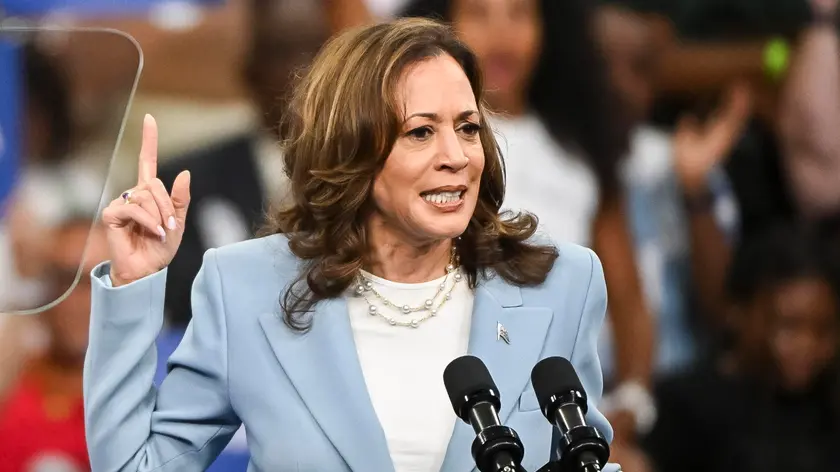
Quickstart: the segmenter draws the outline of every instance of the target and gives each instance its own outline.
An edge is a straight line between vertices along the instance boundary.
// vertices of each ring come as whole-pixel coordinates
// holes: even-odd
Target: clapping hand
[[[168,265],[174,257],[182,238],[190,197],[190,175],[188,171],[181,172],[175,180],[170,195],[157,175],[157,160],[158,132],[156,122],[150,115],[146,115],[143,125],[143,135],[140,153],[137,185],[112,201],[103,212],[103,222],[106,227],[111,265],[110,276],[113,287],[124,285],[160,271]]]
[[[683,189],[688,194],[705,188],[709,172],[727,157],[740,138],[752,113],[753,105],[753,94],[747,85],[739,83],[730,89],[724,103],[709,119],[702,123],[692,116],[683,117],[680,121],[674,137],[674,147],[675,169]]]

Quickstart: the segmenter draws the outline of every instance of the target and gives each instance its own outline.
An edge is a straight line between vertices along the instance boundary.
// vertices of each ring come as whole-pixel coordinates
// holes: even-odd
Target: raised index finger
[[[138,186],[143,184],[156,178],[157,166],[158,136],[158,132],[155,119],[150,114],[145,114],[143,125],[142,142],[139,156],[138,179]]]

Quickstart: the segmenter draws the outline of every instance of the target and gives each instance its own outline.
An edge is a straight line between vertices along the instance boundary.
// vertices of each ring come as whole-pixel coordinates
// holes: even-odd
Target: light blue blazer
[[[84,394],[87,440],[93,472],[136,471],[185,472],[205,470],[244,423],[251,460],[248,472],[394,472],[385,437],[371,403],[357,356],[345,301],[336,299],[317,304],[312,330],[302,335],[287,328],[279,313],[279,297],[296,275],[298,260],[290,253],[285,236],[275,235],[208,251],[193,287],[193,319],[179,347],[169,359],[169,372],[158,391],[153,385],[156,363],[155,340],[162,328],[166,270],[118,288],[111,287],[107,262],[94,269],[90,340],[84,371]],[[529,378],[532,367],[544,356],[565,356],[575,365],[591,401],[587,420],[610,438],[613,431],[595,407],[602,391],[602,375],[595,344],[606,312],[606,289],[601,264],[591,250],[565,244],[547,281],[539,288],[518,288],[495,276],[478,282],[468,351],[483,360],[497,383],[502,399],[501,420],[519,433],[526,448],[525,469],[534,472],[551,458],[553,430],[540,411]],[[475,466],[469,450],[475,435],[470,426],[459,420],[449,443],[442,472],[471,472]],[[510,344],[497,340],[497,322],[508,330]]]

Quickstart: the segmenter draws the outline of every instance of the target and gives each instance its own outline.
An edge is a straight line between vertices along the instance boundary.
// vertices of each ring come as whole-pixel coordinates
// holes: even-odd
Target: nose
[[[463,143],[453,128],[439,133],[438,146],[438,158],[436,164],[436,170],[448,170],[454,172],[459,171],[467,166],[469,162],[469,158],[465,155]]]

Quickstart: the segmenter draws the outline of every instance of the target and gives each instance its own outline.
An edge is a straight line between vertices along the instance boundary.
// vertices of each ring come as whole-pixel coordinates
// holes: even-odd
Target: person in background
[[[461,39],[476,51],[485,74],[488,104],[499,114],[491,123],[497,132],[505,158],[507,189],[503,208],[514,210],[524,209],[539,214],[540,231],[557,240],[592,246],[603,262],[610,294],[610,319],[615,335],[615,372],[612,383],[626,385],[634,392],[634,400],[610,417],[616,431],[616,444],[630,442],[640,418],[634,412],[649,412],[654,408],[647,392],[650,379],[654,327],[641,290],[619,176],[619,162],[627,152],[627,124],[615,112],[616,101],[593,35],[593,12],[586,1],[490,0],[416,0],[408,3],[403,15],[443,18],[452,22]],[[625,468],[630,466],[624,457]]]
[[[780,219],[795,220],[798,216],[789,174],[785,164],[787,157],[779,132],[781,94],[792,72],[791,64],[799,60],[800,52],[790,41],[809,20],[808,0],[775,0],[771,1],[749,0],[715,0],[700,2],[685,2],[686,10],[677,21],[681,40],[666,61],[668,73],[663,74],[662,84],[667,83],[673,109],[668,112],[666,103],[659,103],[657,119],[674,121],[680,110],[678,94],[691,103],[692,97],[710,99],[735,80],[748,80],[754,96],[755,118],[750,121],[744,136],[724,165],[739,203],[739,234],[744,237],[761,233]],[[684,85],[682,94],[673,88],[681,81]]]
[[[808,232],[785,224],[745,242],[736,250],[728,280],[728,292],[733,319],[737,320],[732,350],[712,364],[672,379],[658,388],[659,420],[644,444],[659,470],[771,472],[818,472],[836,469],[836,448],[840,441],[840,373],[838,369],[838,338],[840,331],[840,307],[821,246]]]
[[[253,236],[269,203],[283,200],[287,187],[287,180],[283,173],[282,157],[277,144],[277,127],[285,105],[283,99],[297,69],[307,66],[330,33],[323,17],[323,11],[316,2],[296,0],[252,0],[252,25],[249,51],[244,62],[243,77],[259,115],[259,126],[251,132],[180,157],[174,157],[161,166],[160,178],[169,189],[180,171],[190,170],[197,184],[192,190],[193,195],[191,217],[185,229],[184,240],[169,269],[166,298],[168,321],[181,329],[191,318],[190,296],[191,286],[207,249],[247,239]]]
[[[779,61],[778,56],[768,61],[768,51],[788,48],[786,37],[795,30],[800,20],[799,7],[794,15],[773,7],[785,2],[792,4],[805,3],[800,0],[763,1],[759,0],[667,0],[658,5],[651,5],[651,0],[604,0],[612,4],[629,4],[635,8],[667,17],[671,32],[680,39],[663,52],[662,64],[657,79],[657,85],[663,98],[669,101],[696,101],[699,97],[720,95],[736,80],[746,81],[754,95],[756,117],[769,124],[775,123],[779,88],[788,66],[786,60]]]
[[[7,227],[9,244],[14,255],[12,262],[18,279],[11,284],[0,287],[0,293],[11,286],[12,298],[25,292],[30,309],[39,289],[31,289],[34,294],[13,284],[26,279],[27,285],[36,286],[44,275],[44,262],[56,241],[50,230],[56,228],[72,214],[96,214],[106,186],[108,162],[88,153],[78,142],[72,107],[73,91],[64,57],[44,45],[39,35],[34,35],[23,45],[22,64],[24,98],[21,166],[9,206],[7,220],[3,222]]]
[[[61,174],[57,169],[64,169],[73,147],[72,120],[70,114],[70,92],[66,74],[56,59],[48,54],[32,40],[22,46],[23,105],[21,166],[8,203],[6,216],[0,224],[0,309],[7,310],[29,309],[38,303],[42,295],[38,278],[42,275],[53,237],[48,230],[54,222],[65,216],[65,210],[84,195],[84,190],[63,200],[61,191],[40,193],[47,187],[57,191],[55,184]]]
[[[18,375],[3,384],[5,388],[0,393],[0,472],[37,472],[45,470],[58,470],[69,472],[82,472],[90,470],[85,438],[82,392],[83,365],[88,342],[89,317],[91,306],[91,292],[90,277],[85,276],[92,268],[105,259],[106,246],[102,227],[98,225],[91,230],[91,217],[78,217],[62,222],[54,231],[62,243],[53,245],[46,262],[51,279],[47,296],[52,300],[62,297],[79,277],[78,285],[59,303],[38,316],[48,337],[44,350],[28,350],[29,356],[14,360],[21,365],[17,369],[5,358],[2,368],[4,372],[14,369]],[[15,342],[20,349],[27,351],[20,339]],[[80,267],[79,263],[84,257],[84,264]]]
[[[38,46],[34,40],[24,44],[22,50],[22,73],[24,81],[22,159],[23,169],[13,187],[7,215],[0,223],[0,313],[0,355],[0,397],[18,384],[19,376],[28,361],[43,354],[45,333],[42,325],[35,317],[11,315],[5,313],[31,309],[51,302],[43,276],[48,272],[50,261],[56,248],[53,230],[69,210],[63,203],[74,209],[75,197],[62,202],[61,192],[41,196],[32,190],[42,187],[45,169],[60,167],[66,160],[73,146],[72,121],[70,117],[69,88],[66,75],[55,59]]]
[[[656,377],[661,377],[687,367],[695,362],[701,346],[713,342],[700,334],[713,335],[720,327],[717,315],[722,311],[725,273],[729,262],[730,242],[737,230],[737,204],[722,165],[740,139],[752,111],[750,89],[741,83],[732,86],[719,108],[703,121],[692,115],[685,115],[673,134],[647,124],[656,96],[656,85],[665,50],[673,46],[674,36],[663,32],[661,19],[611,4],[599,9],[597,20],[598,39],[609,65],[612,81],[622,100],[625,117],[632,129],[630,152],[623,170],[641,275],[659,328],[656,358]],[[604,338],[604,358],[611,358],[609,338]],[[691,313],[693,298],[698,299],[701,313]]]
[[[783,159],[798,209],[806,218],[816,219],[834,216],[840,212],[840,137],[837,131],[840,126],[840,39],[838,35],[838,0],[808,0],[812,10],[812,21],[802,31],[799,45],[783,93],[779,121],[780,136],[783,149]]]

